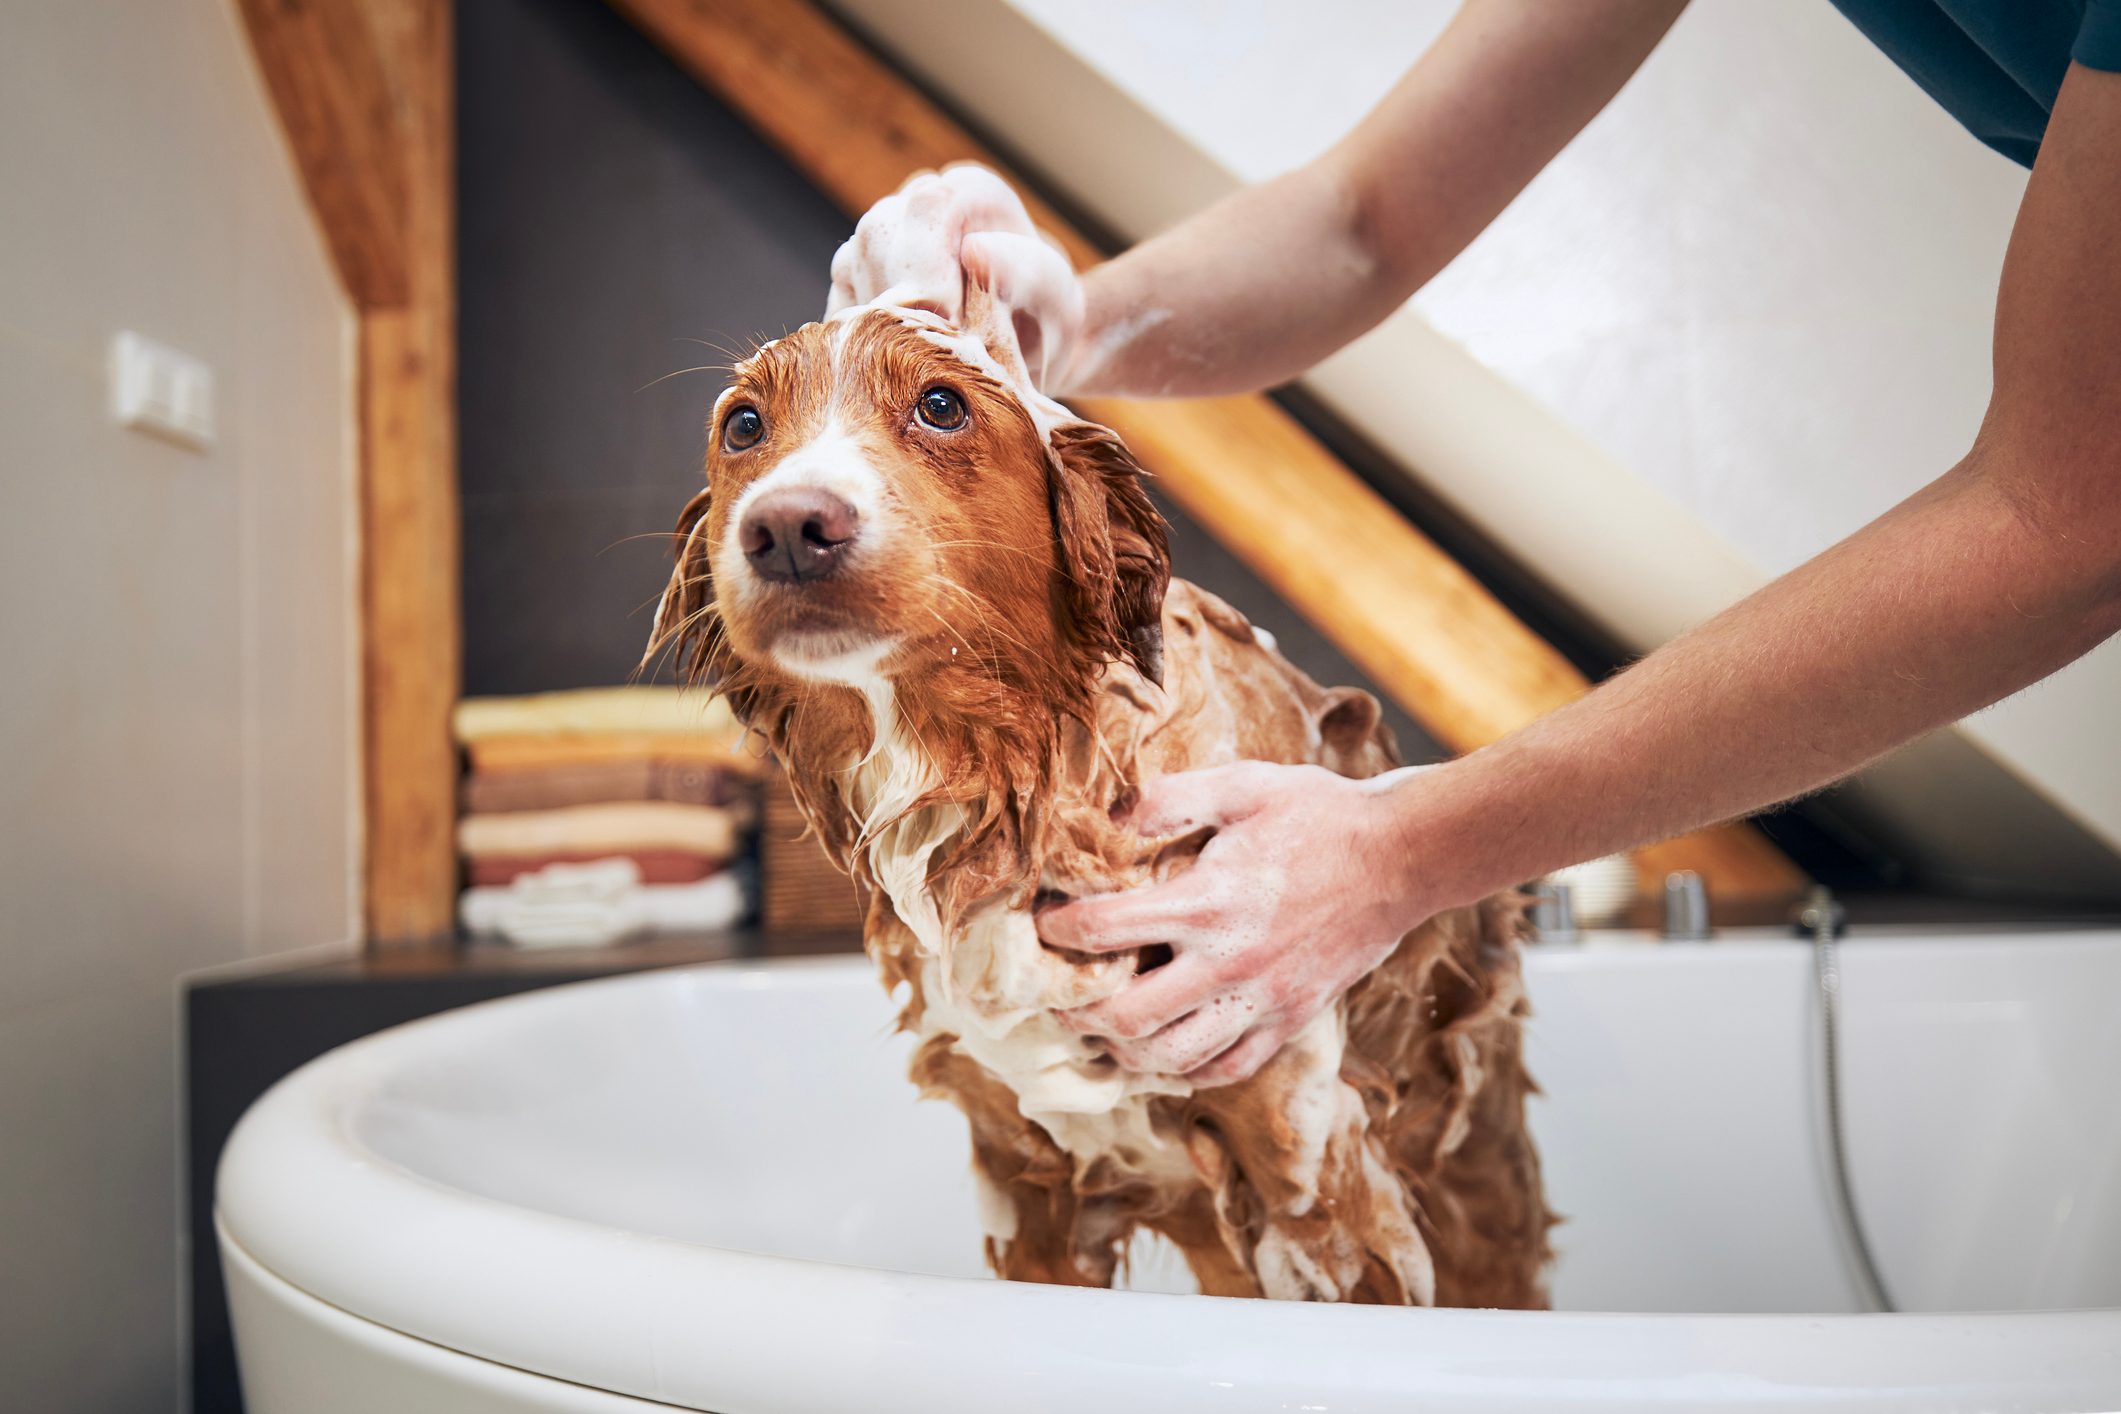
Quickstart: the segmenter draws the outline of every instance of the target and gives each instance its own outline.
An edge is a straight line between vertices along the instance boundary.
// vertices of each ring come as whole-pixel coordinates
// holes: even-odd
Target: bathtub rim
[[[854,955],[765,961],[735,960],[576,984],[474,1005],[378,1033],[327,1054],[286,1077],[244,1115],[220,1162],[215,1216],[227,1239],[280,1281],[359,1320],[466,1356],[553,1379],[686,1408],[799,1409],[779,1396],[786,1368],[829,1371],[855,1405],[975,1408],[1015,1372],[1056,1363],[1050,1342],[1025,1341],[1024,1331],[1070,1330],[1105,1353],[1090,1384],[1048,1383],[1057,1409],[1115,1393],[1182,1411],[1206,1390],[1202,1373],[1172,1354],[1205,1341],[1253,1366],[1264,1349],[1298,1347],[1339,1374],[1236,1369],[1238,1389],[1214,1389],[1214,1409],[1290,1407],[1329,1394],[1360,1408],[1363,1391],[1402,1390],[1411,1376],[1478,1409],[1536,1408],[1581,1398],[1588,1384],[1616,1393],[1616,1406],[1699,1406],[1802,1393],[1854,1407],[1918,1396],[1924,1408],[2051,1407],[2121,1399],[2121,1308],[1907,1314],[1426,1311],[1283,1305],[1202,1297],[1089,1291],[905,1273],[683,1242],[520,1207],[442,1185],[365,1149],[343,1119],[394,1068],[477,1041],[477,1034],[535,1025],[542,1008],[578,1005],[589,992],[694,985],[735,989],[875,985],[872,964]],[[963,1368],[907,1370],[892,1354],[933,1328],[952,1328]],[[1634,948],[1597,947],[1546,952],[1542,967],[1627,966]],[[1982,938],[2121,946],[2112,930],[2012,931]],[[1765,938],[1689,946],[1702,955],[1768,946]],[[2036,1392],[2024,1371],[2071,1368]],[[319,1223],[318,1213],[364,1213],[360,1225]],[[1895,948],[1958,947],[1950,939],[1894,941]],[[1527,1353],[1524,1322],[1541,1322],[1537,1356]],[[1671,948],[1643,949],[1641,960],[1679,961]]]
[[[361,1392],[353,1402],[373,1408],[375,1376],[384,1371],[393,1384],[414,1383],[423,1407],[473,1391],[490,1401],[507,1401],[507,1407],[557,1414],[669,1414],[680,1407],[586,1386],[482,1359],[385,1327],[329,1304],[287,1282],[261,1265],[216,1221],[216,1241],[228,1278],[228,1297],[238,1337],[248,1350],[259,1342],[279,1342],[271,1352],[252,1351],[255,1361],[245,1373],[245,1401],[254,1414],[344,1408],[349,1387]],[[287,1326],[296,1327],[296,1338],[288,1339]]]

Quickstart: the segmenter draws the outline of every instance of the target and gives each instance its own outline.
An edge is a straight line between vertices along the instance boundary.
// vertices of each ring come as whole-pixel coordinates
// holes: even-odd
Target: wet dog
[[[918,1043],[913,1078],[968,1115],[991,1266],[1009,1279],[1109,1286],[1133,1235],[1147,1229],[1177,1245],[1205,1293],[1402,1304],[1541,1307],[1550,1220],[1524,1112],[1519,899],[1503,896],[1432,919],[1246,1082],[1200,1090],[1178,1075],[1137,1075],[1057,1019],[1164,961],[1154,950],[1091,958],[1042,946],[1033,913],[1042,900],[1122,889],[1186,869],[1206,837],[1141,840],[1117,822],[1147,778],[1232,761],[1308,762],[1363,778],[1398,764],[1374,699],[1351,688],[1321,688],[1261,641],[1235,609],[1170,574],[1163,526],[1121,441],[1030,390],[1004,317],[972,307],[961,326],[917,309],[858,307],[769,344],[739,365],[713,413],[706,485],[677,526],[678,566],[658,608],[653,647],[678,646],[689,677],[712,684],[782,760],[803,815],[869,898],[865,940]]]

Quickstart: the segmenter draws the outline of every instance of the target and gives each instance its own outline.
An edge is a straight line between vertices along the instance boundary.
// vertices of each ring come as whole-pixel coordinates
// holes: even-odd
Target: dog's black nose
[[[740,546],[752,568],[761,578],[776,582],[808,581],[828,577],[840,568],[858,536],[858,517],[853,507],[837,495],[818,487],[786,487],[763,494],[746,510],[739,528]]]

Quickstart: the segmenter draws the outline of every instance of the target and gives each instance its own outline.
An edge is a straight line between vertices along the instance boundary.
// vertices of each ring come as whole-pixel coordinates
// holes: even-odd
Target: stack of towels
[[[642,933],[713,929],[739,923],[748,913],[745,860],[754,850],[761,763],[742,751],[742,732],[721,702],[667,687],[637,687],[463,700],[455,710],[454,734],[468,756],[457,836],[467,885],[459,904],[465,930],[530,946],[594,945]]]

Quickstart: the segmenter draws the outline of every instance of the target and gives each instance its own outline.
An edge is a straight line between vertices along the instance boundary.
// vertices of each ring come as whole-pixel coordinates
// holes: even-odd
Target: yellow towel
[[[590,689],[511,697],[461,699],[453,713],[453,726],[458,742],[473,743],[496,737],[602,735],[607,734],[699,736],[725,738],[733,744],[741,733],[726,702],[699,689],[653,686]]]
[[[529,735],[484,737],[467,745],[473,771],[484,772],[643,760],[687,761],[720,764],[749,775],[762,771],[764,762],[740,748],[736,739],[685,736],[669,733],[626,733],[602,735],[564,736]]]
[[[587,855],[655,850],[680,850],[726,859],[736,851],[739,830],[736,815],[718,807],[650,801],[575,806],[551,810],[465,816],[458,824],[457,837],[460,852],[474,858],[560,854]]]

